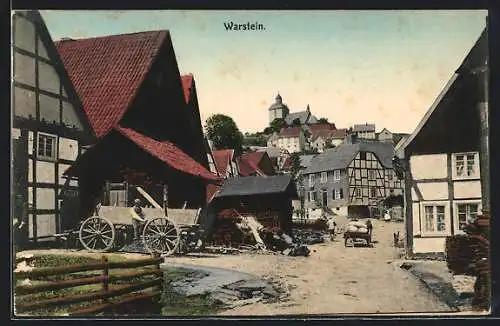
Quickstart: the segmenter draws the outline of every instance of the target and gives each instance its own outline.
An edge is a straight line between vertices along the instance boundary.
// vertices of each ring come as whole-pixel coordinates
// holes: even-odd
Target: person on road
[[[330,237],[331,240],[333,241],[335,237],[335,232],[336,224],[332,216],[329,216],[327,219],[327,225]]]
[[[389,210],[386,210],[384,215],[384,219],[385,221],[389,221],[391,220],[391,216],[390,215]]]
[[[132,217],[132,224],[134,231],[134,240],[137,240],[140,236],[140,235],[142,228],[146,222],[146,220],[144,212],[141,205],[141,200],[139,199],[135,199],[134,202],[134,206],[130,209]]]

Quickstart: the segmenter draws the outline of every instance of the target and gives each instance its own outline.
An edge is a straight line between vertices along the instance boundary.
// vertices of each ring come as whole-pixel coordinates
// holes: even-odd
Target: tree
[[[272,127],[266,127],[263,131],[264,134],[267,135],[271,135],[274,131]]]
[[[319,120],[318,118],[318,123],[321,124],[328,124],[329,122],[328,123],[328,118],[320,118]]]
[[[297,119],[294,119],[291,125],[293,127],[297,127],[301,126],[301,123],[300,118],[295,118]]]
[[[283,126],[284,127],[286,125],[285,120],[282,118],[276,118],[271,122],[269,127],[271,128],[273,132],[279,132]]]
[[[290,172],[294,178],[296,177],[300,169],[300,158],[299,153],[291,153],[289,160],[290,158],[291,167]]]
[[[220,114],[214,114],[206,120],[205,130],[206,129],[208,138],[212,141],[215,148],[219,150],[220,149],[233,149],[239,153],[242,149],[243,139],[243,135],[238,128],[236,124],[232,118],[228,116]]]

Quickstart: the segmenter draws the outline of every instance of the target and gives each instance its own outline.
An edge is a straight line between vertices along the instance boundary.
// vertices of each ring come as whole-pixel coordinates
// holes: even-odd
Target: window
[[[361,188],[356,188],[355,191],[356,197],[362,197],[362,193]]]
[[[472,223],[476,220],[479,210],[479,204],[477,203],[464,203],[460,204],[457,204],[458,229],[462,231],[467,224]]]
[[[314,182],[315,182],[314,178],[314,174],[310,174],[309,177],[309,186],[312,187],[314,186]]]
[[[335,189],[333,192],[333,199],[342,199],[343,197],[343,189]]]
[[[455,176],[459,178],[463,178],[478,177],[478,170],[479,164],[478,159],[478,155],[473,153],[465,153],[463,154],[456,154],[454,157],[455,169]]]
[[[313,202],[315,197],[314,194],[315,194],[314,191],[309,191],[308,194],[308,200],[309,202]]]
[[[442,232],[446,231],[445,218],[445,205],[437,205],[433,206],[425,205],[424,208],[424,219],[425,217],[424,226],[424,232]]]
[[[38,133],[37,156],[40,159],[55,160],[56,156],[56,137],[51,135],[46,134]]]
[[[360,152],[360,159],[362,160],[366,160],[366,152]]]
[[[340,180],[341,172],[340,170],[334,170],[333,179],[336,181]]]
[[[321,172],[320,181],[322,183],[327,183],[327,172]]]
[[[372,180],[376,179],[376,174],[375,172],[377,171],[373,170],[369,170],[368,172],[368,176],[370,180]]]
[[[393,170],[387,170],[387,177],[389,181],[393,180]]]

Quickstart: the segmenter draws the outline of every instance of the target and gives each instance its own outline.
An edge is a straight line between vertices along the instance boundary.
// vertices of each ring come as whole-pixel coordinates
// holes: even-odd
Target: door
[[[327,207],[328,195],[327,191],[325,190],[323,190],[322,193],[322,207]]]

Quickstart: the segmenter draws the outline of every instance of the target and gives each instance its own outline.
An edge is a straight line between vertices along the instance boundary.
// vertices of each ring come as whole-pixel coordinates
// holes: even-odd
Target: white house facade
[[[484,91],[479,90],[485,85],[480,80],[474,77],[474,71],[487,65],[488,48],[487,43],[487,31],[485,30],[465,59],[435,101],[415,130],[401,146],[399,156],[404,158],[405,171],[406,231],[406,250],[408,256],[444,254],[446,237],[462,233],[465,225],[475,219],[482,209],[482,188],[480,172],[480,124],[478,104],[483,101]]]
[[[84,150],[83,145],[89,144],[93,139],[92,131],[82,106],[65,70],[40,14],[36,11],[16,11],[13,16],[13,94],[12,108],[13,120],[12,138],[13,202],[13,219],[25,221],[29,239],[35,243],[51,237],[65,228],[63,215],[76,212],[74,205],[78,205],[78,181],[65,178],[63,174]]]

